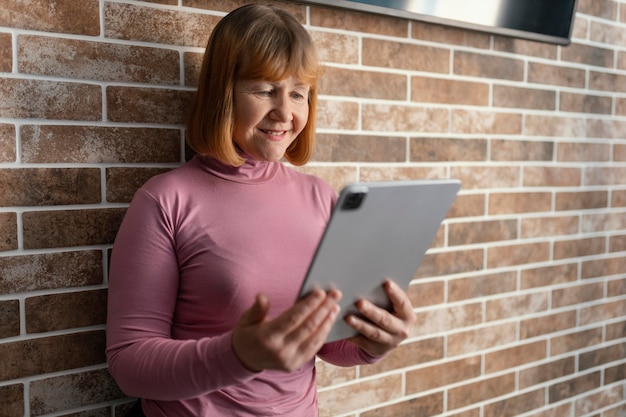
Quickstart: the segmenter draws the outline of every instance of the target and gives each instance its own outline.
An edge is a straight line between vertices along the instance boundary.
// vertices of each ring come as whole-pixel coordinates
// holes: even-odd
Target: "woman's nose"
[[[287,97],[278,97],[275,101],[274,106],[270,114],[271,118],[277,121],[283,122],[287,122],[293,120],[293,115],[292,111],[291,106]]]

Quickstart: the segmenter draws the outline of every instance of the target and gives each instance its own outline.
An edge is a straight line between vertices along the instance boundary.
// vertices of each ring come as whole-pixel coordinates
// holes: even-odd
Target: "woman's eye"
[[[299,101],[303,101],[305,98],[306,97],[302,94],[298,92],[295,92],[291,95],[294,100]]]

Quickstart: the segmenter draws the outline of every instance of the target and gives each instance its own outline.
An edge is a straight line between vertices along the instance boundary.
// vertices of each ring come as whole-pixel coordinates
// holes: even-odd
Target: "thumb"
[[[240,321],[240,325],[244,326],[259,323],[265,320],[269,311],[269,300],[266,295],[262,294],[258,294],[256,298],[255,303],[249,309],[245,311],[241,317]]]

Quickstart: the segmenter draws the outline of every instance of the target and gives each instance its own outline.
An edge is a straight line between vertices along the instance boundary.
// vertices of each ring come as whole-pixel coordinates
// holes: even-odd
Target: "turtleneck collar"
[[[253,159],[244,153],[240,155],[245,158],[244,164],[238,167],[227,165],[212,157],[198,155],[194,156],[195,162],[203,166],[205,170],[214,175],[229,181],[247,184],[258,184],[267,182],[274,178],[278,170],[278,164],[281,162],[274,162],[260,161]]]

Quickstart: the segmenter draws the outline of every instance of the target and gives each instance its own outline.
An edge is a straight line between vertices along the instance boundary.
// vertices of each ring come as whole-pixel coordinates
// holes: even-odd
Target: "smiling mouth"
[[[274,136],[278,137],[287,134],[287,131],[285,130],[270,130],[260,129],[260,131],[267,135]]]

